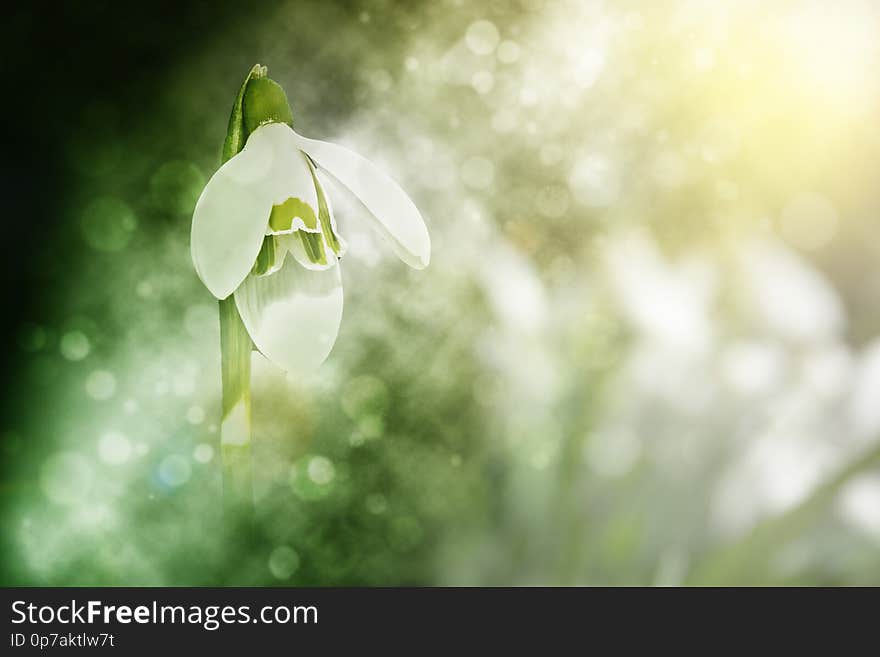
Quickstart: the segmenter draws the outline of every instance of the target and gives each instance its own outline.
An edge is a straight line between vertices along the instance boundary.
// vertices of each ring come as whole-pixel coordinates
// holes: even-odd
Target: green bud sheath
[[[282,87],[267,77],[267,67],[257,64],[251,70],[245,79],[236,97],[230,116],[226,139],[223,147],[222,162],[226,162],[243,149],[249,135],[261,125],[272,122],[284,123],[293,127],[293,118],[288,99]]]
[[[293,117],[286,94],[282,87],[271,79],[263,77],[252,79],[248,82],[243,101],[243,114],[245,130],[248,135],[263,124],[275,122],[293,126]]]
[[[248,83],[253,79],[266,76],[266,69],[257,63],[247,75],[236,96],[230,115],[226,138],[224,142],[221,160],[223,164],[243,149],[247,136],[244,125],[243,116],[243,102]]]

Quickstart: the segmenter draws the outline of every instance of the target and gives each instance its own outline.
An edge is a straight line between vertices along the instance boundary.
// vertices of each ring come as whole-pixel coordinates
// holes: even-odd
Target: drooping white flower
[[[419,269],[429,265],[430,239],[424,222],[414,203],[396,183],[365,158],[341,146],[299,136],[286,121],[265,120],[248,133],[243,147],[212,176],[199,198],[193,214],[191,252],[197,274],[213,295],[222,300],[233,294],[237,310],[256,348],[283,370],[300,374],[314,370],[326,359],[337,337],[343,306],[339,259],[347,249],[335,223],[332,207],[316,172],[325,171],[353,193],[369,211],[375,228],[389,241],[397,255],[407,264]]]

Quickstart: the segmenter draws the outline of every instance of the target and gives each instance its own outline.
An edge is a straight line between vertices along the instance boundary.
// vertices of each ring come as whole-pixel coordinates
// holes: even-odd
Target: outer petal
[[[323,271],[314,271],[303,268],[295,260],[288,258],[281,270],[269,276],[261,277],[249,276],[235,292],[235,301],[242,319],[256,347],[272,362],[286,371],[299,374],[307,374],[317,369],[328,355],[336,339],[342,315],[343,299],[339,266]]]
[[[424,222],[416,206],[398,184],[365,158],[343,147],[326,142],[306,138],[294,133],[299,148],[311,157],[317,165],[331,174],[360,199],[377,221],[376,227],[391,243],[399,257],[412,267],[421,269],[428,265],[430,258],[430,239]]]
[[[270,124],[259,128],[251,134],[244,149],[220,168],[209,181],[197,202],[193,217],[191,241],[191,253],[197,273],[208,289],[218,298],[225,298],[237,288],[248,274],[260,250],[272,207],[292,197],[299,198],[312,206],[317,214],[317,198],[307,161],[302,157],[293,141],[294,134],[288,126],[281,124]]]

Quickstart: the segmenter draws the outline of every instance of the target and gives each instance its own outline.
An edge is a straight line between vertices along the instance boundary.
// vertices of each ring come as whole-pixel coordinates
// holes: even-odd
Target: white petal
[[[427,266],[430,259],[430,239],[424,222],[416,206],[398,184],[365,158],[343,147],[330,143],[306,138],[294,133],[299,147],[313,159],[317,165],[328,172],[352,192],[366,207],[377,221],[376,227],[391,243],[399,257],[411,266],[419,269]]]
[[[218,298],[225,298],[237,288],[248,274],[260,249],[272,206],[293,197],[299,198],[317,210],[317,197],[307,162],[298,151],[292,130],[284,124],[270,124],[259,128],[251,134],[244,149],[220,168],[209,181],[198,200],[193,216],[191,243],[192,258],[198,275],[209,290]]]
[[[342,315],[343,297],[339,266],[323,271],[314,271],[303,268],[293,259],[287,258],[281,270],[270,276],[261,277],[249,276],[235,292],[235,301],[243,321],[256,347],[273,363],[290,373],[307,374],[317,369],[329,354],[336,339]]]

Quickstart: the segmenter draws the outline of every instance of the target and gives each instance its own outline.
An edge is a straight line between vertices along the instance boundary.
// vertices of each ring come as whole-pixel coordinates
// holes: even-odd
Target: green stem
[[[252,439],[250,383],[252,343],[237,310],[234,299],[231,295],[219,303],[221,351],[222,399],[222,416],[220,433],[221,453],[223,465],[223,490],[224,512],[231,525],[239,520],[249,522],[253,515],[252,459],[251,450]]]

